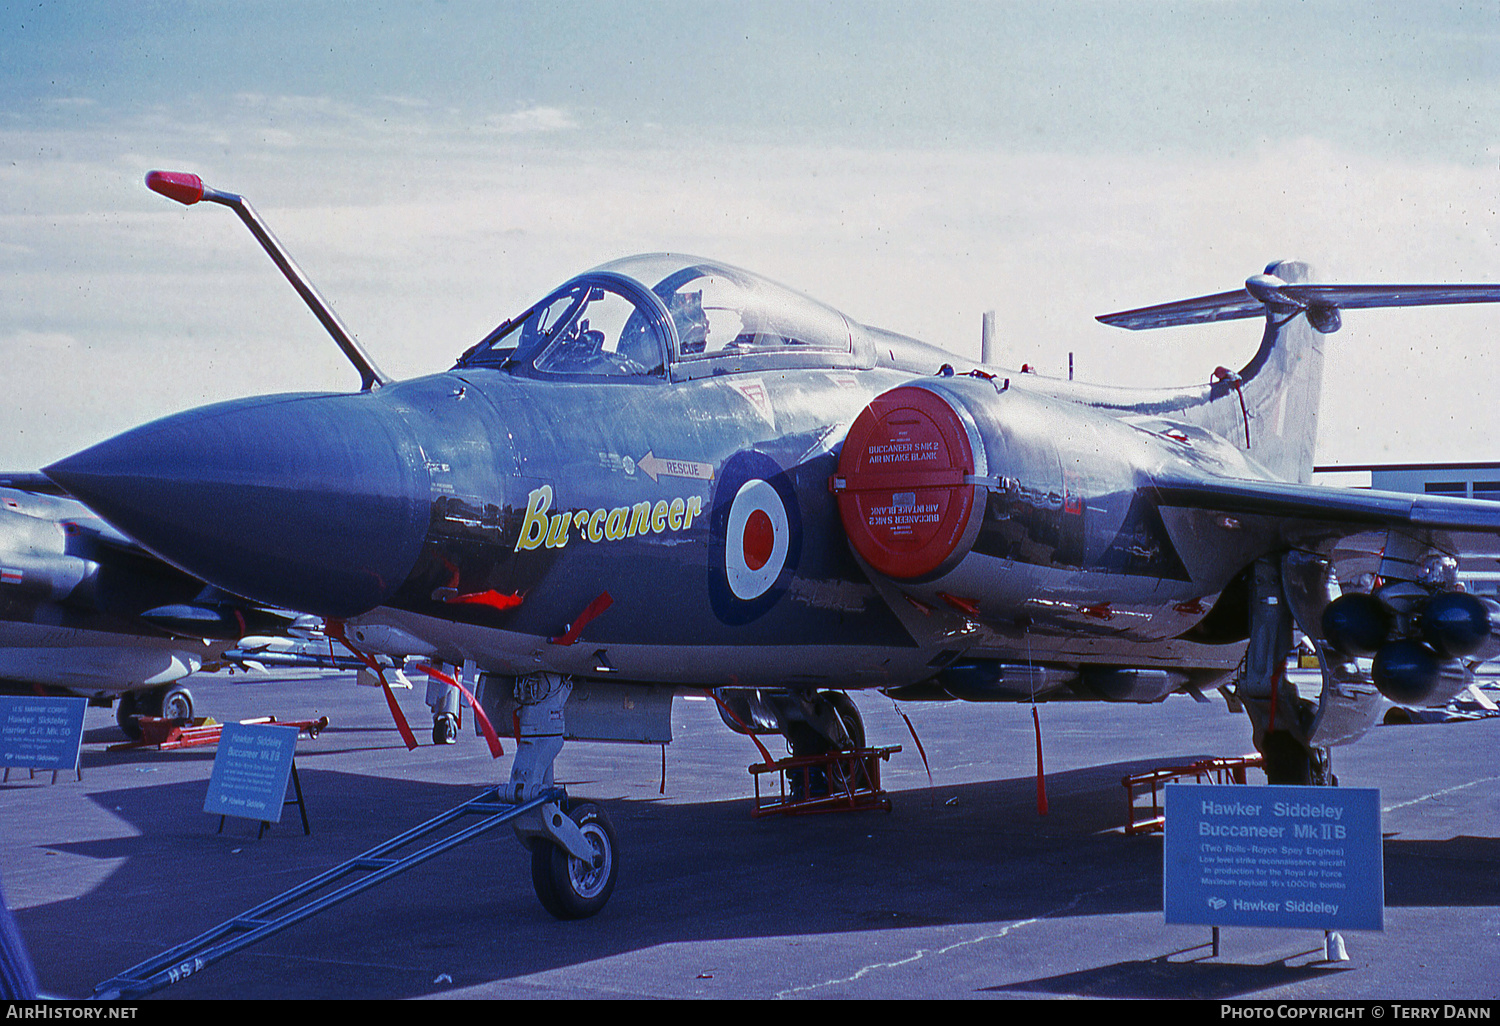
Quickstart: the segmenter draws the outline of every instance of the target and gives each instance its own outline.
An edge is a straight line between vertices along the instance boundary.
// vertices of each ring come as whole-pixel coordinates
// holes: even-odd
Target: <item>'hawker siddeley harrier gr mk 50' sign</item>
[[[1296,786],[1170,785],[1165,792],[1164,903],[1166,922],[1240,926],[1378,930],[1383,928],[1383,875],[1378,790]]]

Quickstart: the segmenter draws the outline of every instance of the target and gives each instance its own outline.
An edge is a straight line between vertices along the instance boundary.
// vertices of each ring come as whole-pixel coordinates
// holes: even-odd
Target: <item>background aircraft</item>
[[[1486,605],[1456,588],[1455,557],[1494,549],[1500,512],[1492,503],[1311,486],[1324,335],[1339,329],[1343,308],[1500,300],[1497,287],[1312,285],[1305,265],[1279,262],[1233,291],[1100,318],[1133,330],[1256,316],[1266,328],[1250,363],[1183,389],[1117,390],[976,366],[916,340],[871,328],[749,271],[665,253],[616,261],[574,278],[470,347],[451,371],[395,384],[382,374],[241,197],[205,188],[195,176],[152,172],[150,187],[187,205],[206,199],[237,211],[361,374],[360,393],[277,396],[218,404],[156,421],[52,465],[45,472],[161,557],[235,595],[326,616],[366,651],[468,667],[513,710],[520,737],[508,792],[520,802],[549,792],[554,758],[579,718],[647,718],[676,687],[707,687],[803,752],[857,743],[862,731],[842,689],[878,688],[903,699],[1151,701],[1233,685],[1274,782],[1329,783],[1328,746],[1358,738],[1388,699],[1413,706],[1445,701],[1468,681],[1464,660],[1500,652]],[[550,808],[523,827],[542,904],[561,917],[592,915],[614,883],[613,832],[597,807]],[[1295,625],[1317,644],[1325,667],[1319,699],[1300,697],[1283,673]],[[1374,591],[1338,593],[1363,579]]]
[[[192,717],[194,700],[183,680],[206,666],[213,666],[242,633],[271,631],[291,619],[223,593],[165,563],[123,535],[41,475],[14,474],[0,477],[0,687],[15,693],[62,693],[86,697],[98,705],[116,704],[118,725],[132,738],[140,734],[133,716]]]

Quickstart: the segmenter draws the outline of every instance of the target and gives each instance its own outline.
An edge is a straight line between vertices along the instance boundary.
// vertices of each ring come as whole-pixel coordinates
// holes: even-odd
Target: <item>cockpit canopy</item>
[[[849,365],[854,349],[853,330],[842,314],[805,296],[746,271],[715,262],[674,254],[651,254],[612,261],[572,279],[514,319],[505,322],[458,360],[457,368],[494,367],[529,376],[562,376],[582,380],[689,378],[735,370],[790,366]]]

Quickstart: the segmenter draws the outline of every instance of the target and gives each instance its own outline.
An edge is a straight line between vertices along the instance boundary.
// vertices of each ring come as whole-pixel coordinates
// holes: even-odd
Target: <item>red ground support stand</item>
[[[153,746],[160,750],[169,750],[218,744],[223,725],[210,719],[187,721],[141,716],[136,718],[141,728],[140,740],[110,746],[109,751],[138,749]],[[314,739],[328,724],[327,716],[315,721],[279,721],[269,716],[239,721],[248,724],[276,724],[296,727]]]
[[[1208,759],[1182,766],[1164,767],[1121,778],[1126,792],[1127,816],[1126,835],[1163,830],[1164,820],[1161,789],[1166,783],[1178,782],[1191,778],[1199,784],[1207,780],[1216,784],[1246,784],[1246,769],[1262,767],[1263,761],[1259,753],[1235,758],[1220,758]],[[1136,799],[1148,793],[1152,801],[1149,808],[1136,804]],[[1137,814],[1149,812],[1149,818],[1137,822]]]
[[[891,811],[891,801],[880,787],[879,764],[901,750],[900,746],[845,751],[835,751],[817,756],[794,757],[748,766],[755,782],[755,801],[753,813],[756,818],[776,814],[790,815],[873,809]],[[761,774],[775,773],[779,782],[778,793],[762,795]]]

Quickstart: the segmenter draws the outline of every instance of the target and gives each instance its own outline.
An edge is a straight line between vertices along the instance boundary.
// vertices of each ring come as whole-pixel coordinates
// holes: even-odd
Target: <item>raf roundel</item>
[[[781,467],[767,454],[747,450],[730,458],[719,473],[710,520],[712,555],[709,570],[709,591],[712,608],[722,623],[745,625],[767,613],[784,594],[801,556],[801,524],[797,493]]]
[[[765,480],[757,478],[745,482],[739,489],[731,505],[727,527],[725,556],[727,581],[732,595],[744,601],[756,599],[768,591],[776,582],[786,562],[790,534],[787,512],[776,489]]]

